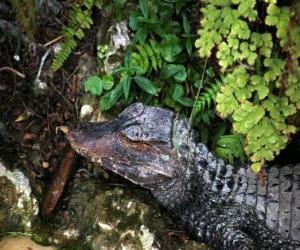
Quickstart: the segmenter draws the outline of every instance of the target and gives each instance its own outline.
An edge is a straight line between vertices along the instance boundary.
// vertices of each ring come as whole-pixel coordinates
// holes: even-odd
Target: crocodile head
[[[134,183],[142,186],[151,190],[158,199],[162,201],[161,203],[167,203],[172,199],[180,200],[178,195],[184,196],[183,187],[183,176],[187,169],[183,169],[180,158],[174,149],[179,142],[173,139],[175,133],[180,137],[184,132],[177,129],[174,133],[174,121],[177,119],[172,111],[156,107],[149,107],[139,103],[135,103],[130,106],[121,113],[118,117],[111,121],[102,123],[87,123],[74,130],[69,132],[67,136],[73,148],[81,155],[92,161],[97,163]],[[164,192],[169,192],[167,196]],[[170,193],[169,190],[175,191]]]

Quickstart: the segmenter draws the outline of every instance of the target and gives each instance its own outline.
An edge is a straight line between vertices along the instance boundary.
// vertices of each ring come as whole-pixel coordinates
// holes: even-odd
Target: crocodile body
[[[225,164],[223,160],[216,157],[210,152],[204,144],[197,142],[196,134],[188,128],[188,124],[186,120],[179,117],[171,111],[160,108],[144,106],[141,102],[130,106],[114,120],[104,123],[91,123],[82,125],[67,135],[72,146],[78,153],[133,182],[149,189],[161,205],[166,208],[174,219],[183,225],[186,229],[195,239],[206,243],[216,249],[300,249],[300,165],[280,167],[266,167],[266,177],[264,183],[259,182],[256,175],[251,172],[247,166],[242,166],[237,169]]]

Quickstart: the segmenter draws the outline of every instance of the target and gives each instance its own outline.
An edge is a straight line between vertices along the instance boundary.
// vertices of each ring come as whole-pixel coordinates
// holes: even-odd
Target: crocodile
[[[79,154],[109,170],[149,190],[160,204],[166,209],[176,222],[181,224],[195,240],[207,243],[212,249],[300,249],[300,164],[279,167],[275,166],[265,167],[265,176],[264,181],[259,181],[257,176],[246,166],[233,167],[214,155],[203,143],[197,142],[197,134],[194,130],[190,129],[188,120],[169,110],[157,107],[146,106],[141,103],[135,103],[126,108],[116,119],[101,123],[83,123],[68,132],[67,137],[71,145]]]

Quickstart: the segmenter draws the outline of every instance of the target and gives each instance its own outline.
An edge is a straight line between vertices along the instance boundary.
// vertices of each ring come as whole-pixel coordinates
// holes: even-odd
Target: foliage
[[[216,57],[223,73],[221,91],[217,95],[217,110],[222,118],[228,117],[232,119],[234,132],[242,134],[245,139],[245,150],[252,162],[253,171],[258,172],[266,161],[272,160],[286,145],[291,133],[295,133],[296,129],[290,119],[300,108],[300,69],[299,65],[300,49],[300,27],[299,22],[300,4],[294,3],[289,5],[277,4],[276,0],[268,0],[264,2],[256,0],[218,0],[206,0],[204,6],[201,10],[203,15],[199,32],[200,37],[196,42],[201,57],[208,57],[212,55],[212,50],[216,48]],[[271,33],[274,29],[276,34]]]
[[[195,37],[191,22],[188,18],[192,14],[190,6],[193,1],[173,0],[175,1],[139,0],[139,6],[129,11],[129,25],[134,34],[133,41],[126,51],[123,64],[113,70],[111,74],[104,74],[100,71],[95,75],[90,76],[85,83],[86,91],[99,98],[99,105],[102,111],[107,111],[118,103],[128,103],[138,100],[150,105],[163,105],[189,116],[191,113],[196,100],[196,103],[192,118],[193,124],[198,127],[204,121],[206,127],[210,127],[211,122],[215,119],[213,108],[215,101],[216,95],[220,88],[221,82],[215,83],[211,80],[215,77],[213,67],[204,68],[196,53],[194,45]],[[237,150],[238,144],[234,147],[225,139],[226,148],[218,151],[224,157],[231,160],[241,156],[242,146]],[[205,135],[200,133],[211,141],[216,141],[224,135],[225,130],[214,137],[214,127],[201,131],[208,131]],[[109,49],[106,44],[97,44],[97,60],[102,60]],[[109,6],[104,5],[103,9],[110,9]],[[200,95],[195,95],[200,87]],[[115,15],[122,16],[121,12]]]
[[[101,70],[87,79],[85,83],[85,90],[99,99],[99,105],[102,111],[107,111],[118,103],[128,104],[134,101],[141,101],[148,105],[166,106],[191,117],[193,125],[200,128],[202,139],[206,138],[215,147],[218,154],[231,162],[243,157],[242,144],[230,143],[240,141],[235,138],[226,137],[226,129],[217,131],[224,124],[218,119],[216,120],[214,107],[217,94],[220,90],[221,82],[215,82],[214,70],[212,66],[205,67],[199,58],[194,45],[195,41],[194,16],[195,8],[189,8],[195,5],[195,0],[138,0],[138,9],[131,2],[127,4],[127,0],[114,0],[109,2],[101,0],[78,0],[71,3],[66,25],[62,28],[63,41],[60,46],[60,50],[55,56],[51,66],[54,71],[58,70],[76,48],[81,40],[85,38],[85,32],[92,27],[94,22],[92,18],[93,12],[101,9],[104,14],[112,17],[119,22],[129,15],[129,24],[134,36],[131,44],[126,51],[123,64],[113,70],[111,74],[104,74]],[[30,0],[25,2],[12,0],[16,6],[21,7],[19,11],[23,17],[19,19],[28,33],[33,33],[29,36],[34,37],[35,12],[34,7],[30,10],[28,6],[34,6],[34,2]],[[104,61],[110,48],[108,44],[97,44],[95,49],[99,65],[103,65]],[[199,90],[200,95],[196,94]]]
[[[31,40],[34,40],[37,28],[36,25],[36,14],[37,16],[35,2],[34,0],[11,0],[11,2],[16,12],[18,19],[19,22],[23,29]]]
[[[55,71],[60,68],[69,56],[74,50],[77,47],[78,41],[84,38],[84,30],[90,28],[93,23],[91,16],[93,7],[97,7],[98,9],[102,9],[102,0],[81,0],[77,1],[73,4],[68,16],[68,24],[64,27],[63,32],[64,40],[59,51],[55,56],[51,65],[53,70]]]
[[[208,109],[211,107],[212,103],[216,98],[218,92],[220,91],[221,83],[222,82],[218,81],[214,84],[212,84],[206,87],[202,93],[199,97],[195,104],[195,108],[193,114],[193,116],[197,116],[200,112],[206,108]]]
[[[183,84],[187,78],[187,72],[184,64],[190,56],[186,56],[186,53],[192,55],[192,48],[191,46],[193,37],[190,33],[191,27],[184,12],[179,14],[180,6],[175,3],[169,3],[158,1],[147,1],[141,0],[139,3],[139,9],[132,10],[130,13],[129,22],[130,27],[135,31],[135,37],[132,45],[126,52],[123,65],[113,70],[114,88],[102,95],[100,102],[101,109],[105,111],[109,109],[123,96],[125,101],[130,102],[138,95],[146,102],[158,103],[158,96],[166,92],[168,93],[165,100],[170,99],[175,103],[188,107],[193,106],[193,99],[186,96],[186,91]],[[180,26],[179,22],[172,19],[173,15],[185,22],[184,29]],[[107,75],[103,75],[98,78],[102,79]],[[179,57],[181,61],[177,63]],[[176,5],[177,9],[178,14],[176,14]]]
[[[104,59],[107,55],[108,49],[109,48],[107,44],[103,45],[98,45],[97,48],[97,57],[99,61],[100,59],[100,61]]]
[[[222,135],[218,138],[217,143],[215,150],[216,154],[220,157],[228,160],[230,164],[233,164],[235,159],[238,159],[243,164],[245,160],[243,148],[243,141],[244,143],[243,137],[239,134],[235,134],[233,135]]]
[[[150,40],[150,44],[136,45],[136,47],[138,51],[136,52],[132,52],[131,57],[132,55],[132,60],[131,64],[136,67],[140,67],[141,69],[140,75],[141,74],[143,74],[150,73],[152,69],[156,71],[162,67],[162,57],[160,49],[159,49],[157,44],[154,40]]]

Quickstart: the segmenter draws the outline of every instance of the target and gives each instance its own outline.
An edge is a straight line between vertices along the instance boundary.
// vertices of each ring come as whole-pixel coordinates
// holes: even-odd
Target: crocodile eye
[[[142,139],[143,135],[142,134],[142,129],[139,127],[141,126],[133,125],[131,126],[130,126],[126,128],[122,131],[127,137],[129,139],[134,141],[138,141]]]

